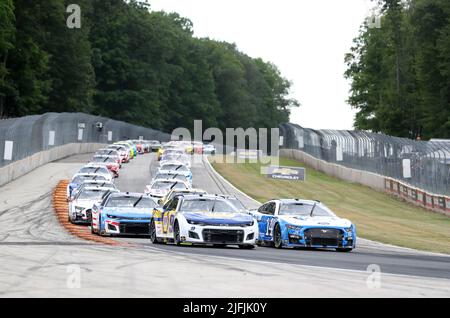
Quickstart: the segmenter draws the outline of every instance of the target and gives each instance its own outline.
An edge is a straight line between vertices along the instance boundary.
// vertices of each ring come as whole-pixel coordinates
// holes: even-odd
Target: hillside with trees
[[[194,119],[203,119],[204,127],[277,127],[279,123],[288,121],[291,107],[298,106],[298,101],[289,98],[290,82],[283,78],[276,66],[259,59],[254,59],[241,52],[232,44],[193,37],[193,22],[174,13],[154,12],[147,4],[136,1],[108,0],[79,0],[82,16],[82,28],[69,29],[66,24],[66,7],[73,2],[64,0],[1,0],[0,8],[0,118],[13,117],[50,112],[83,112],[102,115],[140,125],[169,131],[176,127],[192,127]]]
[[[381,9],[381,28],[373,27],[366,23],[362,26],[360,34],[354,41],[354,46],[346,57],[347,68],[345,76],[352,81],[349,103],[357,109],[355,124],[356,128],[416,139],[443,138],[450,138],[450,0],[380,0],[378,2]]]

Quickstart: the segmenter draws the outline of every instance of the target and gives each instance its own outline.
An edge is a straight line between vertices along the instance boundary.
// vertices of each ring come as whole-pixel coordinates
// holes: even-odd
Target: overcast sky
[[[195,36],[236,43],[240,50],[253,57],[260,57],[277,65],[284,76],[292,82],[292,95],[300,101],[301,107],[293,110],[290,121],[305,127],[320,129],[352,129],[355,111],[345,102],[348,97],[349,83],[342,75],[345,71],[344,56],[352,45],[352,39],[358,35],[359,28],[372,6],[370,0],[149,0],[153,10],[163,10],[169,12],[177,12],[193,21]]]

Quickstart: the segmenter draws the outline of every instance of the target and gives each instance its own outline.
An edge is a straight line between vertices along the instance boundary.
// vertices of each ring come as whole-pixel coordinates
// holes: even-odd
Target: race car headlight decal
[[[345,232],[350,235],[353,233],[353,226],[349,228],[347,228],[346,227]]]
[[[119,217],[112,215],[107,215],[107,218],[110,219],[116,219]]]
[[[187,220],[188,224],[195,225],[206,226],[207,224],[203,222],[195,221],[191,220]]]
[[[286,225],[286,228],[289,230],[295,231],[299,231],[303,228],[301,226],[289,225],[290,224]]]

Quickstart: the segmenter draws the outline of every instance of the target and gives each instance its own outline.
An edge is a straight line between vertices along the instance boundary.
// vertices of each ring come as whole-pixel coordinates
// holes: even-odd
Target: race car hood
[[[346,228],[351,226],[353,224],[349,220],[336,217],[315,216],[309,217],[311,216],[280,216],[279,218],[284,221],[290,224],[301,226],[320,226],[341,227]]]
[[[168,189],[150,189],[148,186],[147,188],[147,193],[151,196],[155,196],[162,197],[166,195],[169,191]]]
[[[163,174],[175,174],[186,175],[184,176],[189,177],[191,176],[191,172],[187,171],[171,170],[166,170],[160,169],[158,172],[158,173]]]
[[[254,218],[250,215],[242,213],[228,213],[206,212],[184,212],[183,214],[187,221],[204,223],[214,225],[236,225],[236,226],[245,224],[249,224],[253,222]]]
[[[87,208],[91,208],[97,203],[99,203],[99,201],[91,200],[77,200],[73,202],[73,205],[77,207]]]
[[[145,208],[104,208],[102,211],[103,214],[106,214],[114,216],[120,218],[120,217],[133,218],[146,218],[150,219],[153,214],[153,209]]]

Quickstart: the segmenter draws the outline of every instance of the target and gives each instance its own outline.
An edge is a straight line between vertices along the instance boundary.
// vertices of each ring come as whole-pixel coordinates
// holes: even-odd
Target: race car
[[[208,193],[204,190],[200,189],[172,189],[162,198],[157,202],[162,206],[164,205],[170,200],[177,195],[205,195]]]
[[[160,166],[157,172],[157,174],[181,174],[185,175],[191,185],[192,183],[192,173],[190,169],[182,163],[180,162],[166,162]]]
[[[74,199],[69,202],[68,219],[71,222],[75,224],[91,224],[92,214],[92,209],[94,205],[100,203],[103,199],[106,194],[113,192],[119,192],[116,190],[108,188],[92,187],[86,187],[81,191],[80,191],[75,195]]]
[[[70,182],[67,186],[67,199],[69,199],[73,196],[73,192],[77,190],[77,188],[81,186],[85,181],[90,180],[99,181],[103,181],[112,182],[109,180],[107,180],[105,176],[100,174],[88,173],[78,173],[76,174],[75,174]]]
[[[186,182],[190,184],[191,187],[192,185],[190,182],[184,174],[165,174],[159,173],[155,175],[154,180],[161,179],[177,180]]]
[[[93,187],[108,188],[114,190],[116,190],[117,189],[115,185],[111,182],[104,180],[106,181],[90,180],[84,180],[80,186],[72,191],[71,195],[71,199],[73,199],[77,193],[81,191],[86,187]]]
[[[189,169],[191,166],[191,159],[188,155],[184,154],[174,153],[171,151],[173,153],[166,153],[161,156],[160,165],[160,166],[168,162],[178,162],[188,167]]]
[[[119,171],[121,167],[120,160],[118,157],[107,156],[103,155],[95,155],[92,160],[87,166],[93,166],[91,165],[98,166],[102,166],[106,167],[113,175],[115,179],[119,177]]]
[[[171,242],[177,245],[184,243],[196,244],[229,245],[237,245],[241,248],[254,248],[258,232],[258,227],[257,223],[251,215],[237,211],[227,200],[219,196],[211,195],[178,195],[169,201],[161,209],[155,209],[153,216],[150,223],[150,238],[152,243]]]
[[[116,145],[121,146],[126,148],[129,152],[130,159],[134,159],[137,155],[137,148],[133,145],[125,141],[121,141],[123,142],[117,142],[113,144]]]
[[[184,149],[179,147],[179,146],[168,144],[170,145],[165,145],[157,150],[157,160],[160,161],[163,154],[182,154],[186,153]]]
[[[150,196],[150,197],[155,198],[158,200],[164,197],[170,190],[175,189],[187,189],[191,188],[190,183],[184,181],[169,179],[158,179],[153,181],[152,182],[152,183],[146,187],[145,193]]]
[[[148,141],[148,143],[150,148],[150,152],[157,152],[162,146],[160,142],[156,140],[152,140]]]
[[[145,152],[144,145],[142,140],[128,140],[127,142],[134,145],[136,148],[138,154],[144,154]]]
[[[93,208],[91,229],[92,233],[98,234],[102,236],[107,235],[149,235],[149,224],[155,207],[157,207],[157,203],[146,195],[137,193],[112,193],[105,197],[102,203],[97,205]]]
[[[130,150],[124,146],[116,145],[111,145],[105,150],[113,150],[118,152],[121,159],[122,159],[122,163],[128,163],[130,160]]]
[[[209,154],[214,155],[216,152],[216,147],[212,144],[205,144],[203,147],[203,152],[201,153],[205,154]]]
[[[91,174],[96,174],[104,176],[107,181],[113,181],[113,175],[108,169],[108,168],[102,165],[94,164],[92,163],[85,166],[78,171],[78,173]]]
[[[295,199],[280,199],[269,201],[263,205],[256,211],[251,212],[258,222],[259,228],[259,243],[272,245],[276,248],[291,247],[332,248],[340,252],[348,252],[354,249],[356,245],[356,227],[351,221],[337,217],[333,212],[322,203],[318,201]]]

